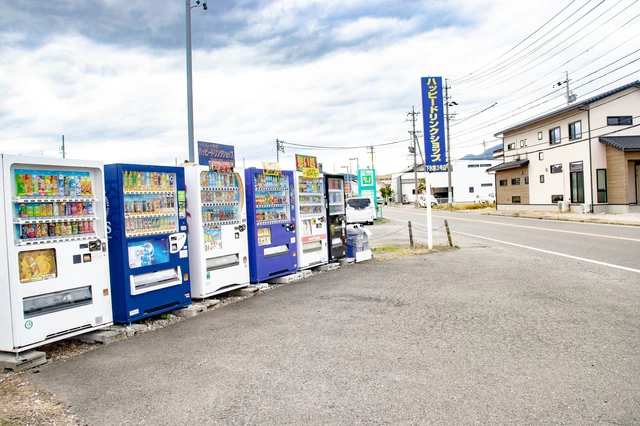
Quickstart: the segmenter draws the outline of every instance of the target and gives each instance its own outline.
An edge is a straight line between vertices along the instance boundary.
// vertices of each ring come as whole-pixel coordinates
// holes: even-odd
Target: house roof
[[[582,107],[616,94],[635,86],[640,86],[640,80],[635,81],[630,83],[600,94],[582,101],[574,103],[568,106],[554,111],[517,124],[494,134],[494,137],[498,137],[498,135],[502,135],[507,132],[521,128],[533,123],[543,120],[568,111]]]
[[[487,173],[517,168],[530,164],[528,159],[523,159],[525,160],[520,160],[509,162],[499,164],[486,170]]]
[[[625,152],[640,152],[640,136],[603,136],[599,138],[600,142],[619,150]]]

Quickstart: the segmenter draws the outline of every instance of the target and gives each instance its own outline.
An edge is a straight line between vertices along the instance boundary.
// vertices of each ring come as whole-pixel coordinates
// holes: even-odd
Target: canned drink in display
[[[77,234],[84,234],[84,222],[78,222],[77,227]]]
[[[88,234],[90,233],[89,228],[90,221],[86,221],[84,222],[83,223],[83,232],[84,234]],[[128,228],[130,228],[130,221],[132,220],[129,220],[127,229]],[[129,229],[126,230],[129,231]]]
[[[26,206],[24,203],[20,203],[18,207],[18,217],[23,218],[27,217]]]
[[[77,210],[77,204],[75,203],[69,203],[70,213],[71,216],[76,216]]]
[[[93,202],[87,202],[86,201],[85,206],[87,213],[87,215],[92,215],[94,214],[93,209]]]
[[[83,216],[84,204],[83,202],[78,202],[76,205],[76,215],[81,216]]]
[[[55,202],[57,203],[53,203],[52,208],[53,211],[52,212],[53,216],[58,217],[56,216],[60,216],[60,208],[59,203]]]
[[[21,234],[20,238],[23,239],[27,239],[29,238],[28,225],[21,225]]]
[[[55,234],[56,236],[60,236],[61,234],[61,225],[59,222],[55,224]]]
[[[39,204],[37,204],[33,206],[34,217],[40,217],[41,215],[41,205]]]
[[[59,210],[60,216],[66,216],[67,214],[67,202],[60,202],[59,205]]]
[[[71,223],[71,234],[73,235],[77,235],[78,233],[78,223],[74,221],[74,222]]]
[[[31,204],[27,204],[25,209],[26,211],[26,217],[34,217],[35,215],[34,206]]]
[[[55,227],[53,223],[50,223],[48,226],[48,236],[50,237],[54,237],[55,235]]]

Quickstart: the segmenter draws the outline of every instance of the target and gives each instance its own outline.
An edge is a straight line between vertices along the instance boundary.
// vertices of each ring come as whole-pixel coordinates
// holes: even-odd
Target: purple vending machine
[[[298,269],[296,235],[296,216],[293,171],[269,170],[250,168],[245,170],[247,205],[250,281],[254,283],[265,282],[270,279],[295,273]]]

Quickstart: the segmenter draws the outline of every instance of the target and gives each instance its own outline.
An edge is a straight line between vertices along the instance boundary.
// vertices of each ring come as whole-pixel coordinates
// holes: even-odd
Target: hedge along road
[[[39,374],[27,373],[27,379],[53,392],[91,425],[132,424],[408,424],[636,423],[640,421],[637,380],[640,374],[640,359],[637,274],[517,247],[458,236],[462,249],[385,261],[372,261],[313,276],[153,332],[146,333],[40,369]],[[374,236],[384,226],[373,225]]]

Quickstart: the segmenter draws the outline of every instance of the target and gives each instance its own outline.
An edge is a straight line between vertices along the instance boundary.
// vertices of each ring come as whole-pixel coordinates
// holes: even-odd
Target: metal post
[[[412,230],[412,226],[411,221],[408,221],[408,227],[410,243],[410,247],[413,248],[414,246],[413,234]]]
[[[446,219],[444,222],[446,230],[448,240],[450,248],[451,247],[453,247],[453,245],[450,230],[448,225],[448,221]]]
[[[66,158],[65,145],[64,135],[62,135],[62,157],[63,159]]]
[[[449,119],[449,110],[448,83],[448,79],[445,79],[445,112],[446,134],[446,140],[447,162],[448,186],[448,206],[450,210],[452,207],[452,194],[451,171],[451,161],[450,146]]]
[[[186,55],[187,77],[187,90],[188,124],[189,161],[194,164],[195,160],[194,132],[193,113],[193,102],[192,79],[192,67],[191,24],[191,7],[190,0],[185,0],[186,10]]]

